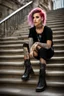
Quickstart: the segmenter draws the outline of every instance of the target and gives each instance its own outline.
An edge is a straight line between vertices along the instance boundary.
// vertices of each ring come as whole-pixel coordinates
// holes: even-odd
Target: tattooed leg
[[[30,49],[33,43],[33,38],[29,38],[29,49]]]
[[[26,47],[24,47],[24,59],[29,59],[29,55],[28,48]]]
[[[24,55],[24,59],[29,59],[29,45],[26,43],[23,44]]]

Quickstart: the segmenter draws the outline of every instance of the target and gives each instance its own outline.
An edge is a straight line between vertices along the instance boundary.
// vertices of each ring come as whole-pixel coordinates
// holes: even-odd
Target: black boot
[[[41,92],[45,90],[46,86],[45,74],[45,70],[46,66],[45,64],[41,64],[39,75],[39,80],[37,85],[36,92]]]
[[[22,80],[26,81],[29,80],[30,75],[34,75],[34,72],[31,66],[30,60],[27,59],[24,64],[25,66],[25,71],[23,75],[22,76]]]

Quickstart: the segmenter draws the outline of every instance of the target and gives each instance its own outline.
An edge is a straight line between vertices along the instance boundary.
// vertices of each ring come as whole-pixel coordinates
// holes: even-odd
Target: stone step
[[[8,58],[9,59],[14,58],[12,59],[24,58],[24,54],[19,54],[15,55],[17,54],[12,55],[11,53],[11,55],[7,54],[9,55],[2,54],[4,55],[0,55],[0,59],[5,58],[5,59]],[[60,57],[59,55],[58,58],[64,58],[62,56]],[[61,53],[59,51],[56,52]],[[55,56],[54,58],[56,58]],[[62,50],[62,52],[63,52],[63,51]],[[52,56],[52,58],[53,58],[53,57]]]
[[[38,80],[29,80],[28,82],[24,82],[19,78],[20,79],[16,78],[14,79],[12,78],[2,78],[4,79],[0,79],[0,85],[1,83],[3,87],[3,84],[5,87],[5,85],[13,87],[13,86],[17,88],[20,87],[21,88],[23,86],[28,86],[28,87],[32,86],[34,88],[37,84]],[[54,81],[48,80],[50,81],[46,80],[47,84],[47,86],[51,87],[55,87],[59,88],[60,87],[64,87],[64,82],[58,81]]]
[[[46,23],[47,26],[52,26],[50,27],[56,26],[54,27],[61,26],[59,27],[64,26],[64,21],[63,23],[64,19],[63,20],[61,19],[53,19],[51,20],[47,20]],[[24,27],[24,25],[19,27],[19,31],[20,29],[21,31],[25,29],[28,30],[30,28],[27,24],[27,22]]]
[[[57,34],[59,35],[53,35],[53,39],[59,39],[64,38],[64,33],[63,35]]]
[[[11,44],[7,43],[9,44],[0,44],[0,49],[9,49],[7,50],[11,49],[9,50],[13,49],[17,49],[20,48],[20,50],[23,46],[23,44],[17,44],[19,43],[13,44]]]
[[[47,16],[49,17],[50,16],[51,17],[51,16],[60,16],[64,14],[64,11],[56,11],[56,10],[53,10],[53,11],[51,10],[50,12],[47,12]],[[53,11],[56,11],[56,12],[53,12]],[[63,9],[64,10],[64,9]],[[51,11],[52,11],[52,12]],[[58,14],[58,15],[57,15]]]
[[[28,37],[29,33],[24,31],[24,33],[19,31],[17,33],[12,36],[16,36],[17,37],[18,36],[19,37],[18,33],[19,35],[20,33],[20,37],[21,37],[25,38],[23,37],[27,35]],[[57,31],[53,31],[53,36],[56,35],[64,35],[64,33],[61,29],[60,32],[58,29]],[[7,40],[6,38],[5,40]]]
[[[59,10],[59,12],[55,12],[49,13],[47,11],[47,17],[52,17],[52,18],[56,17],[60,17],[61,19],[62,15],[63,17],[64,11],[60,12]],[[57,16],[57,14],[58,14],[58,15]]]
[[[57,18],[58,19],[62,19],[64,14],[64,12],[59,13],[61,12],[57,13],[51,14],[47,14],[47,19],[50,20],[50,18],[53,19]],[[56,15],[57,14],[59,15]]]
[[[16,53],[23,52],[23,51],[22,47],[21,49],[19,48],[17,49],[10,49],[12,50],[6,49],[2,49],[1,48],[0,53],[2,52],[3,53],[8,53],[6,52],[11,53],[9,52],[13,53]],[[64,53],[64,50],[54,50],[55,53]]]
[[[60,39],[64,38],[64,32],[63,34],[59,33],[61,34],[53,34],[53,39]],[[28,34],[26,35],[22,35],[21,38],[28,38]]]
[[[59,8],[61,9],[52,10],[47,12],[48,15],[55,14],[57,13],[58,14],[64,13],[64,8]]]
[[[24,59],[24,55],[9,55],[11,56],[7,55],[8,56],[4,55],[2,56],[0,56],[0,61],[3,62],[1,61],[5,62],[9,62],[7,61],[11,62],[11,61],[15,62],[19,62],[20,61],[21,63],[23,59],[24,61],[23,57]],[[55,56],[51,58],[49,62],[50,63],[54,62],[52,63],[59,63],[57,62],[62,63],[64,62],[64,56]],[[35,60],[37,59],[32,58],[32,61],[34,59]]]
[[[6,55],[6,56],[9,55],[21,55],[22,54],[23,56],[24,52],[23,49],[18,49],[20,48],[16,49],[0,49],[0,52],[1,56],[0,57]],[[64,50],[54,50],[55,53],[54,56],[58,55],[59,56],[64,56]]]
[[[11,62],[5,61],[7,62],[2,61],[2,63],[0,60],[0,69],[13,69],[16,70],[14,69],[18,70],[20,69],[21,70],[25,69],[24,68],[24,61],[22,59],[22,62]],[[50,63],[47,62],[46,67],[46,69],[50,71],[51,69],[54,70],[59,71],[57,70],[63,71],[64,69],[64,64],[62,63],[52,63],[54,62]],[[39,69],[40,65],[39,66],[40,61],[38,60],[31,60],[31,64],[34,69]]]
[[[64,31],[62,35],[61,33],[59,34],[53,34],[53,38],[57,38],[55,39],[59,38],[59,39],[64,37]],[[28,34],[24,33],[26,34],[21,33],[21,34],[22,35],[17,37],[19,39],[16,39],[17,40],[20,39],[21,38],[25,39],[23,38],[28,38]],[[9,38],[3,38],[3,40],[11,40],[15,40],[15,39],[14,39],[15,37],[12,37],[12,38],[8,37]],[[3,41],[2,40],[2,42],[3,42]]]
[[[57,16],[51,15],[53,16],[47,16],[47,21],[52,20],[62,20],[63,19],[64,21],[63,14]]]
[[[59,23],[59,24],[64,24],[63,20],[64,21],[64,18],[61,17],[61,18],[59,18],[57,17],[57,18],[54,17],[54,18],[51,18],[50,16],[48,20],[48,17],[47,17],[47,20],[46,23],[49,23],[50,24],[51,23],[51,24],[54,24],[54,22]],[[24,24],[19,26],[19,29],[22,29],[22,28],[27,28],[27,29],[31,27],[29,25],[28,22],[26,22],[26,24],[23,23]],[[55,24],[55,25],[57,25]],[[50,20],[49,20],[50,19]],[[27,20],[26,20],[27,21]],[[51,22],[52,22],[52,23]],[[24,26],[25,25],[25,26]]]
[[[63,20],[64,21],[64,18],[63,17],[59,18],[57,17],[55,18],[55,17],[52,18],[51,17],[47,17],[47,21],[45,22],[54,24],[54,21],[55,23],[63,23],[64,24]],[[19,26],[19,29],[22,29],[22,28],[30,28],[30,27],[27,21],[25,24],[23,23],[24,24]],[[56,25],[56,24],[55,24]],[[25,25],[25,26],[24,26]]]
[[[53,19],[51,20],[56,19],[63,19],[64,12],[62,15],[62,13],[57,15],[53,15],[49,16],[47,13],[47,20],[50,20]]]
[[[63,22],[64,20],[64,19],[58,19],[54,20],[47,20],[47,23],[54,23],[54,22],[58,23],[59,22]]]
[[[61,29],[59,30],[64,30],[64,24],[62,24],[62,26],[58,24],[56,26],[58,27],[55,27],[55,25],[49,25],[49,27],[51,27],[54,31],[54,29],[58,30]],[[20,28],[21,32],[25,32],[29,31],[28,27],[23,27],[25,28]],[[55,21],[52,22],[54,22],[55,24]],[[63,21],[62,20],[62,22],[63,22]],[[59,28],[59,26],[60,26],[60,27]],[[56,23],[57,21],[58,22],[57,20]]]
[[[58,27],[51,26],[51,28],[53,31],[60,30],[64,30],[64,26]],[[22,32],[25,32],[29,30],[25,28],[25,29],[22,30]],[[20,28],[20,30],[21,30],[21,29]]]
[[[14,34],[12,35],[15,36],[21,36],[21,34],[24,34],[24,35],[29,34],[29,30],[28,29],[24,29],[21,31],[20,32],[21,29]],[[49,26],[52,30],[54,34],[54,31],[60,31],[60,32],[64,30],[64,26],[62,27],[56,27],[52,26],[54,27],[50,26]],[[25,34],[25,33],[26,33],[27,34]],[[64,34],[64,33],[63,32],[63,34]]]
[[[58,33],[63,34],[64,32],[63,30],[56,30],[58,31],[53,31],[53,35],[55,35],[56,32],[57,34],[58,35],[60,34]]]
[[[0,41],[4,42],[2,41],[7,40],[16,40],[20,39],[21,40],[22,39],[21,36],[16,36],[18,37],[13,36],[12,37],[8,37],[0,38]]]
[[[64,23],[64,22],[51,22],[53,23],[47,22],[46,25],[53,25],[53,26],[58,24],[59,25],[63,25]]]
[[[57,44],[59,43],[64,44],[64,39],[55,39],[53,40],[54,44],[58,43]]]
[[[25,32],[27,31],[23,32],[20,30],[16,31],[16,34],[19,33],[21,33],[23,35],[28,35],[29,33],[29,31]],[[53,33],[54,35],[56,32],[57,36],[60,32],[60,34],[64,34],[64,31],[62,30],[55,30],[57,31],[53,31]],[[5,37],[4,39],[6,39]]]
[[[28,42],[28,39],[24,39],[26,40],[10,40],[12,41],[9,40],[1,42],[0,40],[0,44],[4,44],[5,43],[9,44],[10,42],[10,44],[14,43],[14,44],[18,43],[22,43],[21,44],[25,42]],[[53,41],[54,43],[58,43],[58,42],[63,44],[64,40],[64,39],[54,39]]]
[[[21,68],[24,64],[24,60],[21,61],[23,62],[18,61],[20,62],[16,62],[10,61],[12,62],[5,61],[7,62],[2,61],[2,63],[0,60],[0,66],[21,66]],[[55,63],[50,63],[50,65],[47,61],[46,67],[64,67],[64,64],[62,63],[57,63],[59,64]],[[37,60],[31,60],[32,66],[40,65],[39,64],[39,62],[41,61]]]
[[[11,53],[9,52],[14,53],[23,52],[23,49],[17,48],[19,49],[10,49],[12,50],[6,49],[2,49],[1,48],[0,53],[2,52],[3,53],[8,53],[6,52]]]
[[[0,49],[3,49],[1,50],[6,49],[11,49],[9,50],[13,49],[17,49],[20,48],[20,50],[23,46],[23,44],[3,44],[5,45],[1,44],[0,45]],[[64,44],[54,44],[54,46],[53,44],[54,48],[59,50],[64,49]]]
[[[54,80],[54,81],[61,81],[61,82],[64,82],[64,75],[60,74],[60,71],[58,75],[56,72],[54,75],[50,74],[50,72],[48,72],[49,74],[46,73],[46,80],[50,80],[51,81]],[[0,73],[0,77],[2,80],[3,78],[9,78],[10,79],[11,78],[15,79],[16,77],[18,79],[20,78],[20,80],[22,75],[23,75],[23,73],[16,73],[16,74],[12,72],[12,73]],[[39,76],[39,72],[38,73],[35,72],[35,75],[30,76],[30,78],[29,78],[30,80],[35,80],[35,79],[38,79],[38,76]],[[10,69],[9,69],[10,70]],[[15,69],[14,70],[15,70]],[[23,69],[24,70],[24,69]],[[56,75],[55,74],[56,74]],[[60,74],[60,75],[59,74]],[[51,75],[52,75],[52,76]],[[60,76],[61,75],[61,76]]]
[[[0,77],[1,79],[6,78],[10,78],[8,79],[12,78],[14,79],[17,78],[21,78],[21,76],[22,76],[24,72],[24,68],[22,69],[16,69],[18,68],[14,69],[12,66],[12,69],[8,68],[10,69],[6,68],[8,69],[0,69]],[[62,71],[60,66],[59,70],[55,70],[55,69],[51,67],[51,69],[47,68],[46,69],[46,80],[49,80],[60,81],[64,82],[64,71],[63,69]],[[30,76],[31,81],[33,79],[38,79],[39,73],[39,68],[37,69],[33,67],[33,68],[35,75]],[[63,66],[63,68],[64,68],[64,67]]]
[[[10,40],[12,41],[6,40],[8,41],[2,41],[4,42],[0,41],[0,44],[5,44],[5,43],[9,44],[10,42],[10,44],[15,43],[13,44],[20,43],[18,44],[22,43],[21,44],[27,41],[28,40]]]
[[[64,27],[64,24],[57,24],[55,25],[49,24],[46,26],[53,28]]]
[[[8,37],[0,38],[0,41],[9,40],[15,40],[22,39],[21,36],[15,36],[17,37],[14,36],[12,37]],[[64,31],[60,30],[55,30],[57,31],[53,31],[53,37],[55,33],[56,34],[59,35],[62,34],[63,36],[64,32]],[[19,30],[15,32],[20,33],[23,35],[28,35],[30,33],[25,31],[26,32],[22,32],[22,30]]]
[[[57,38],[63,38],[64,37],[64,32],[61,33],[60,31],[58,34],[57,32],[53,33],[53,38],[56,38],[57,39]],[[25,34],[21,33],[21,36],[19,36],[17,37],[18,39],[16,39],[16,40],[19,40],[19,39],[21,40],[21,39],[28,38],[28,33],[27,34],[25,33]],[[6,41],[6,40],[10,40],[11,41],[11,40],[15,40],[14,38],[16,38],[16,37],[12,37],[10,38],[9,36],[8,38],[3,38],[1,40],[2,43],[4,40]],[[22,38],[20,39],[20,38]],[[56,33],[57,33],[57,34]]]
[[[64,44],[54,44],[53,47],[54,45],[54,50],[63,50],[64,48]]]
[[[50,27],[53,31],[54,34],[54,31],[58,31],[57,30],[61,32],[63,30],[64,30],[63,26],[64,28],[64,24],[60,25],[62,24],[59,25],[59,24],[54,25],[56,24],[52,25],[51,23],[46,26]],[[15,36],[18,32],[18,36],[21,36],[21,34],[26,34],[24,33],[29,34],[29,29],[26,27],[23,28],[18,30],[12,35]],[[55,23],[55,22],[54,21],[54,23]],[[20,34],[19,35],[19,33],[20,33]]]
[[[63,96],[64,94],[63,90],[60,89],[62,88],[58,89],[54,88],[54,90],[51,89],[53,88],[48,88],[43,92],[39,93],[35,92],[36,87],[34,88],[28,88],[26,85],[26,88],[22,87],[22,88],[11,87],[7,86],[9,87],[3,87],[1,88],[0,86],[0,92],[1,96],[4,96],[2,95],[6,96],[10,96],[11,93],[11,96]]]
[[[52,10],[47,12],[48,15],[52,15],[58,13],[59,14],[64,13],[64,8],[59,8],[61,9]]]
[[[54,33],[53,36],[54,40],[56,38],[57,40],[57,38],[59,39],[64,37],[64,33],[63,32],[61,33]],[[23,39],[29,38],[28,37],[29,34],[25,33],[26,34],[21,33],[20,37]],[[18,34],[14,35],[17,36],[17,35]],[[61,37],[59,38],[57,37]],[[10,39],[10,41],[11,41],[11,40]]]
[[[61,34],[53,34],[53,38],[56,39],[54,38],[58,39],[57,38],[61,39],[64,38],[64,32],[63,34],[59,33]],[[28,34],[25,34],[25,35],[21,33],[21,36],[17,36],[19,37],[25,39],[23,38],[28,38]],[[9,41],[10,39],[11,38],[8,39]],[[7,39],[3,39],[6,40],[7,40]],[[13,38],[14,38],[14,37],[13,36]]]
[[[50,27],[60,27],[64,26],[64,24],[63,20],[61,21],[60,19],[59,22],[56,18],[56,20],[53,20],[47,21],[46,25]],[[25,31],[23,30],[28,30],[29,28],[27,25],[23,27],[18,28],[20,29],[18,30]]]
[[[24,70],[18,69],[0,69],[0,74],[3,74],[1,75],[6,74],[4,75],[9,74],[9,75],[11,74],[14,75],[12,74],[16,75],[14,74],[18,75],[22,75],[24,72]],[[49,76],[53,76],[51,77],[56,76],[60,76],[58,77],[64,76],[64,69],[63,71],[59,70],[57,71],[50,69],[52,70],[47,70],[46,68],[46,75]],[[38,75],[39,73],[39,69],[34,69],[35,75]]]

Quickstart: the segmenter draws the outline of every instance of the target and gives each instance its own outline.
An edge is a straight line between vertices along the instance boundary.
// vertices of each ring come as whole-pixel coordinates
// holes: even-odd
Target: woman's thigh
[[[47,59],[50,59],[54,54],[54,50],[51,48],[47,50]]]
[[[40,58],[38,52],[39,51],[34,50],[33,53],[34,58],[39,60]]]
[[[54,54],[54,49],[53,51],[51,47],[50,49],[40,48],[42,49],[41,54],[43,59],[45,56],[46,60],[51,58]],[[40,60],[40,56],[41,58],[39,51],[37,53],[35,50],[34,55],[34,57],[39,60]],[[46,51],[45,52],[45,50],[46,50]]]

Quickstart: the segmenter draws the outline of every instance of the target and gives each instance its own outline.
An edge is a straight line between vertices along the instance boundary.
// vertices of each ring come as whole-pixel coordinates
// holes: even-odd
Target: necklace
[[[37,38],[38,42],[40,42],[42,37],[42,34],[37,34]]]
[[[37,28],[36,30],[37,34],[37,38],[38,42],[40,42],[42,37],[42,34],[44,30],[44,25],[43,28],[40,33],[40,29],[39,32],[38,32]]]

